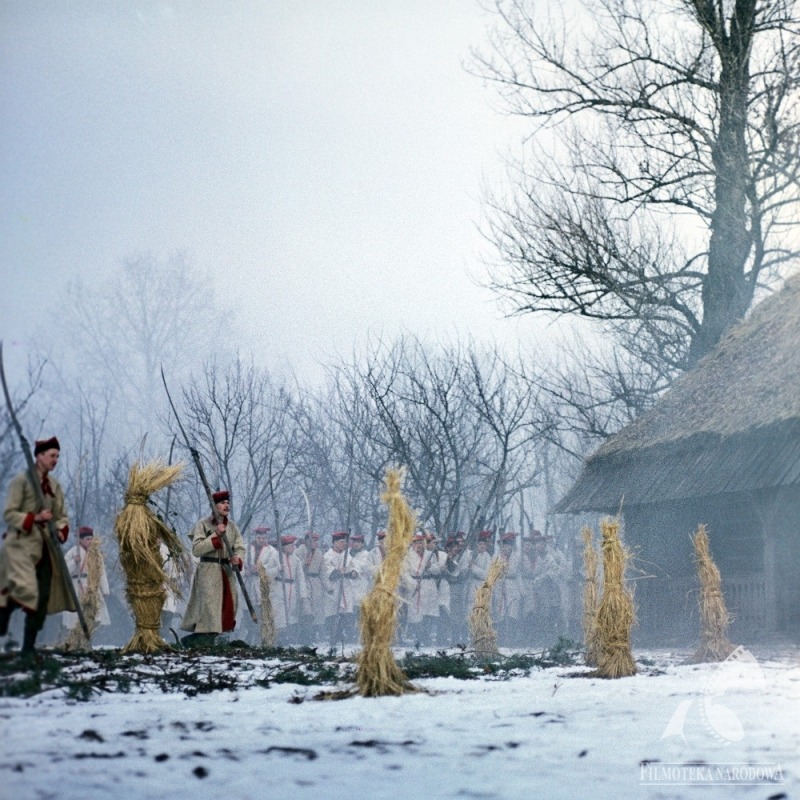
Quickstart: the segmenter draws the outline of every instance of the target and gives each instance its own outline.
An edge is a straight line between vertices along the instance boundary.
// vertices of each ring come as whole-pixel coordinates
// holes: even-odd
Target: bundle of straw
[[[619,538],[619,520],[606,518],[601,523],[604,585],[603,596],[596,615],[597,647],[597,676],[607,678],[616,678],[634,675],[637,671],[630,644],[630,630],[635,621],[635,613],[632,593],[624,583],[628,555]]]
[[[495,558],[490,564],[486,578],[480,587],[475,591],[473,607],[469,617],[469,625],[473,649],[478,659],[489,659],[500,654],[497,645],[497,635],[493,627],[491,615],[491,604],[493,588],[498,579],[505,573],[507,564],[503,559]]]
[[[397,469],[386,469],[386,488],[380,499],[389,507],[386,543],[386,556],[376,575],[373,587],[361,603],[360,625],[362,649],[357,658],[356,684],[361,695],[367,697],[394,695],[417,691],[397,664],[391,650],[391,644],[395,636],[397,621],[397,591],[404,561],[410,545],[415,524],[415,517],[402,493],[402,486],[405,475],[404,471]]]
[[[593,530],[585,525],[581,531],[584,544],[584,567],[585,575],[583,601],[583,617],[582,621],[584,634],[585,662],[588,666],[596,666],[598,657],[598,641],[596,620],[598,607],[598,554],[593,545]]]
[[[145,464],[135,462],[130,470],[124,507],[115,520],[115,531],[119,544],[120,561],[126,576],[126,595],[135,617],[136,630],[133,637],[121,652],[135,652],[152,653],[169,647],[159,634],[161,613],[166,596],[166,585],[181,597],[180,583],[188,570],[188,556],[178,536],[164,524],[147,505],[150,495],[170,485],[179,478],[183,470],[183,464],[168,465],[159,459]],[[160,547],[162,542],[167,546],[175,565],[177,577],[171,577],[165,572]]]
[[[65,650],[83,650],[89,647],[91,637],[94,633],[98,625],[98,617],[101,599],[100,585],[102,576],[103,564],[99,538],[95,537],[89,546],[86,556],[87,581],[79,599],[89,631],[89,639],[80,624],[74,624],[67,636],[63,646]]]
[[[271,600],[271,593],[272,583],[263,563],[259,562],[257,568],[259,580],[260,595],[261,619],[260,629],[261,645],[265,647],[274,647],[277,639],[277,631],[274,618],[274,612]]]
[[[701,640],[698,650],[688,659],[688,663],[697,663],[723,661],[736,649],[727,638],[727,632],[730,621],[722,591],[721,576],[710,552],[709,540],[705,525],[700,524],[693,538],[695,557],[700,583],[699,607],[701,622]]]

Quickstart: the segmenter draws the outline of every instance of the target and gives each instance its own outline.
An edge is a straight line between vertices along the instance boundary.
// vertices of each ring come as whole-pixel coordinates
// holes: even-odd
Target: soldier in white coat
[[[93,545],[99,548],[99,542],[95,539],[93,527],[81,526],[78,533],[78,544],[72,546],[65,554],[65,561],[79,600],[85,597],[89,582],[88,562],[90,549]],[[95,622],[98,626],[108,626],[111,622],[105,598],[110,594],[110,590],[104,563],[101,554],[100,561],[101,572],[98,585],[99,595],[98,610]],[[79,622],[77,613],[65,611],[62,616],[62,624],[70,630]]]
[[[413,538],[411,547],[404,562],[403,581],[407,603],[407,621],[408,631],[415,641],[423,645],[431,645],[433,630],[439,615],[439,597],[437,584],[441,570],[438,554],[434,549],[427,549],[425,535],[419,532]]]
[[[321,536],[317,533],[309,530],[304,537],[304,542],[298,545],[296,552],[303,566],[309,598],[307,612],[301,619],[301,639],[305,644],[310,644],[318,640],[322,634],[325,623],[325,601],[324,554],[319,545]]]
[[[520,582],[521,574],[521,560],[519,551],[515,547],[517,534],[512,532],[502,534],[501,539],[499,557],[505,564],[505,572],[495,585],[493,593],[493,617],[498,627],[498,637],[501,645],[510,646],[517,643],[520,623],[522,594]]]
[[[355,641],[356,637],[355,617],[356,613],[356,584],[360,576],[358,568],[351,563],[348,545],[349,535],[347,531],[333,532],[331,548],[324,554],[324,578],[326,583],[325,602],[326,625],[331,646],[335,645],[338,641]]]
[[[463,585],[461,570],[459,560],[458,543],[454,535],[447,537],[444,551],[439,553],[440,563],[439,598],[439,617],[437,629],[437,645],[455,644],[457,640],[457,631],[453,616],[455,610],[453,606],[453,599],[458,597]]]
[[[280,539],[280,550],[277,560],[267,567],[267,571],[273,580],[273,594],[271,598],[274,611],[274,619],[278,634],[278,643],[287,644],[298,640],[298,627],[302,613],[307,607],[309,595],[302,563],[295,551],[297,538],[292,535],[283,535]]]

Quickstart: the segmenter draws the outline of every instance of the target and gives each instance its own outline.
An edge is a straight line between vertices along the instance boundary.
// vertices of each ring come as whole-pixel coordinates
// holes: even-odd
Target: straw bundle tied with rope
[[[391,644],[395,636],[397,621],[397,591],[404,561],[410,545],[415,524],[415,516],[402,492],[402,486],[405,476],[404,471],[399,469],[386,469],[386,488],[380,499],[388,506],[388,520],[386,542],[386,556],[378,571],[372,589],[361,602],[360,626],[362,649],[357,658],[356,684],[361,695],[367,697],[394,695],[417,691],[397,664],[391,650]]]
[[[274,647],[277,639],[277,631],[274,618],[274,612],[271,599],[272,582],[263,563],[259,562],[257,568],[261,601],[260,600],[261,620],[260,629],[261,645],[265,647]]]
[[[130,469],[124,509],[116,516],[115,531],[119,544],[120,561],[126,576],[126,596],[134,614],[136,629],[131,641],[123,648],[122,652],[152,653],[169,647],[159,634],[161,613],[168,587],[180,598],[180,584],[188,572],[189,563],[185,548],[176,534],[165,525],[147,505],[149,496],[175,482],[182,474],[184,464],[167,465],[159,459],[144,464],[135,462]],[[165,572],[160,547],[162,542],[167,546],[175,566],[175,577],[171,577]]]
[[[585,576],[584,585],[583,608],[584,653],[586,666],[597,666],[599,644],[597,630],[598,592],[598,565],[599,559],[597,551],[593,545],[593,530],[585,525],[581,531],[584,544],[584,568]]]
[[[481,659],[488,659],[499,655],[497,644],[497,635],[493,627],[491,615],[491,604],[494,585],[506,571],[506,561],[496,557],[490,564],[486,578],[479,588],[475,591],[473,606],[469,617],[469,623],[472,645],[476,658]]]
[[[79,599],[89,631],[91,637],[98,626],[98,617],[100,609],[101,597],[100,585],[103,571],[103,564],[99,538],[95,537],[89,546],[86,556],[86,564],[87,580],[85,589],[82,591]],[[63,646],[64,650],[80,650],[87,649],[90,644],[80,624],[75,624],[71,629],[64,642]]]
[[[695,557],[700,583],[699,605],[701,625],[701,638],[698,650],[688,659],[687,663],[698,663],[723,661],[736,649],[727,638],[727,632],[730,621],[721,587],[721,575],[710,552],[709,539],[705,525],[700,524],[693,538]]]
[[[619,539],[619,519],[604,518],[601,523],[604,586],[602,598],[596,616],[597,646],[597,676],[605,678],[617,678],[635,675],[637,670],[630,646],[630,631],[636,619],[632,592],[625,583],[625,571],[629,555]]]

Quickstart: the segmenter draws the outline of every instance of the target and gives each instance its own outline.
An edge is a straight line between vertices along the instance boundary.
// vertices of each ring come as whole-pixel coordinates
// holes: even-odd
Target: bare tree
[[[798,253],[787,234],[797,212],[800,165],[800,54],[799,23],[794,0],[672,0],[666,4],[633,0],[589,0],[578,24],[527,0],[495,0],[498,23],[487,53],[475,55],[474,69],[497,87],[509,112],[533,121],[530,157],[516,164],[511,197],[491,197],[488,234],[500,254],[490,284],[518,312],[549,312],[595,319],[616,334],[617,344],[646,362],[659,377],[654,389],[661,390],[675,373],[696,363],[749,308],[760,283],[769,283]]]
[[[225,352],[231,328],[225,309],[219,306],[209,283],[198,277],[186,256],[177,252],[163,261],[148,253],[129,257],[103,282],[93,287],[77,281],[70,290],[68,329],[78,364],[65,366],[66,375],[76,366],[80,369],[83,384],[87,390],[107,387],[113,393],[115,419],[125,422],[129,434],[140,435],[145,432],[158,430],[157,410],[162,406],[153,399],[164,398],[158,371],[162,365],[173,380],[188,375],[192,367],[197,367],[211,354]]]
[[[271,518],[276,503],[280,503],[286,526],[296,525],[301,517],[301,498],[290,492],[297,437],[290,411],[292,401],[285,387],[274,385],[268,374],[238,358],[226,367],[221,367],[212,359],[205,363],[202,376],[189,384],[182,395],[185,414],[184,425],[206,462],[208,477],[214,488],[224,486],[232,491],[232,508],[243,531],[255,520]]]

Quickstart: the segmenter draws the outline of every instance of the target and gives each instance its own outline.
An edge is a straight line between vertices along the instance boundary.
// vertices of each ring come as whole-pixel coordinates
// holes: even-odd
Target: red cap
[[[215,492],[212,496],[214,503],[219,503],[225,501],[229,501],[230,495],[228,490],[222,490]]]
[[[55,436],[48,439],[35,441],[34,450],[34,457],[40,453],[45,452],[51,449],[55,449],[60,451],[60,445],[58,440]]]
[[[493,538],[493,532],[489,530],[483,530],[478,535],[478,541],[491,541]]]
[[[363,534],[359,533],[355,533],[350,537],[351,541],[364,542],[365,538]]]
[[[282,545],[288,545],[295,544],[297,540],[295,536],[289,534],[285,535],[281,535],[280,540]]]
[[[266,526],[261,526],[254,528],[253,533],[256,535],[266,535],[271,531],[270,527]]]
[[[348,535],[348,531],[337,531],[332,534],[332,540],[336,541],[346,539]]]
[[[376,535],[377,539],[381,540],[386,538],[387,532],[384,530],[379,530]]]
[[[93,527],[85,526],[80,527],[78,532],[79,538],[86,538],[95,536],[94,535]]]
[[[321,535],[313,531],[308,531],[304,534],[305,538],[310,538],[315,540],[319,540]]]
[[[507,532],[502,535],[501,540],[504,543],[513,543],[517,537],[517,533],[513,532]]]

